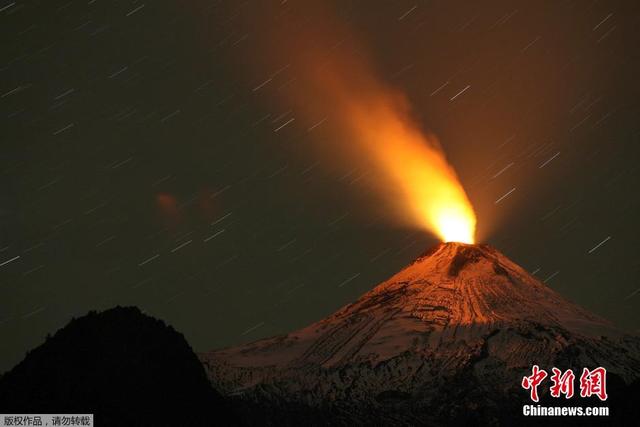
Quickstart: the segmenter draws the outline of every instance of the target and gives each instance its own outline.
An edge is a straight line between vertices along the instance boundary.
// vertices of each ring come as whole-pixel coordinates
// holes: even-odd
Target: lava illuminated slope
[[[519,381],[532,365],[581,368],[604,365],[610,373],[629,383],[640,378],[640,340],[616,329],[608,322],[569,302],[490,246],[447,243],[437,246],[395,275],[338,312],[297,332],[232,348],[206,353],[200,356],[214,385],[226,394],[254,398],[301,402],[311,406],[335,405],[347,414],[386,414],[388,421],[412,421],[428,407],[438,406],[438,410],[429,412],[434,419],[451,416],[462,406],[483,403],[488,406],[505,396],[525,397]],[[447,396],[453,384],[462,384],[454,403]],[[400,412],[388,410],[389,401],[394,405],[409,405]],[[484,396],[469,398],[475,390],[485,390]]]

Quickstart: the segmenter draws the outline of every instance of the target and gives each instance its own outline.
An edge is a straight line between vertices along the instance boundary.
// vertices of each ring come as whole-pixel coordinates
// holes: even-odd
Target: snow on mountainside
[[[518,382],[534,363],[544,367],[560,366],[576,368],[602,366],[628,383],[640,378],[640,340],[616,329],[608,322],[569,302],[533,277],[498,251],[488,246],[449,243],[438,245],[400,272],[332,315],[297,332],[236,347],[200,354],[214,387],[230,395],[260,396],[288,401],[294,400],[318,406],[333,402],[339,405],[370,407],[383,406],[388,398],[411,402],[411,410],[444,399],[443,388],[455,381],[486,388],[495,395],[521,392]]]

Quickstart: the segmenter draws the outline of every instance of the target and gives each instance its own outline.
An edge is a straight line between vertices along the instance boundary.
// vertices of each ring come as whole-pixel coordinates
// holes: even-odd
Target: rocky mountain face
[[[554,367],[581,372],[582,368],[607,368],[611,402],[627,399],[631,390],[637,394],[640,372],[640,338],[622,332],[605,320],[566,300],[490,246],[447,243],[435,247],[398,273],[338,312],[299,331],[241,346],[201,354],[200,358],[214,387],[255,411],[258,404],[264,411],[262,422],[281,425],[285,419],[295,423],[295,414],[313,413],[316,420],[332,424],[368,423],[401,425],[512,424],[514,417],[521,417],[522,405],[530,403],[527,391],[521,388],[522,377],[530,374],[534,363],[549,371]],[[548,386],[541,389],[543,400],[548,398]],[[587,405],[587,399],[577,400],[571,405]]]

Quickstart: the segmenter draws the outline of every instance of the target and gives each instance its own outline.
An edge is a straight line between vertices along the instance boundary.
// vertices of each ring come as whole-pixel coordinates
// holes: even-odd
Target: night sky
[[[73,316],[118,305],[136,305],[176,327],[199,352],[295,330],[334,312],[401,268],[438,241],[425,231],[388,222],[377,191],[365,183],[376,171],[321,151],[331,125],[330,112],[311,121],[277,94],[297,90],[296,50],[264,49],[272,29],[289,36],[299,50],[312,49],[301,36],[305,19],[319,19],[308,5],[300,2],[178,1],[0,1],[0,120],[2,132],[0,163],[0,372],[10,368]],[[408,96],[416,123],[438,136],[477,212],[479,241],[491,244],[567,298],[631,331],[640,329],[639,194],[640,94],[639,17],[637,2],[601,1],[377,2],[343,0],[326,8],[358,44],[373,64],[380,80]],[[339,45],[342,35],[327,25],[325,37]]]

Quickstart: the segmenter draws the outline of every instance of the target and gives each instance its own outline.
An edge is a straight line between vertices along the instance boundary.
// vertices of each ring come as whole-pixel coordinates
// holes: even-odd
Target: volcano
[[[260,402],[272,412],[303,407],[326,415],[332,424],[347,424],[354,421],[378,424],[440,424],[497,423],[507,415],[521,414],[523,404],[530,404],[528,392],[521,387],[522,376],[529,375],[534,364],[550,371],[554,367],[581,372],[582,368],[602,366],[607,368],[611,398],[616,396],[612,386],[627,396],[631,386],[636,390],[640,373],[640,338],[617,329],[609,322],[568,301],[491,246],[444,242],[431,249],[397,274],[330,316],[296,332],[235,347],[201,354],[200,358],[214,387],[242,402]]]

